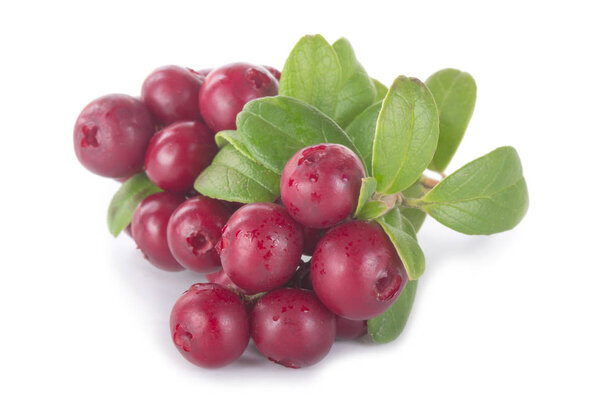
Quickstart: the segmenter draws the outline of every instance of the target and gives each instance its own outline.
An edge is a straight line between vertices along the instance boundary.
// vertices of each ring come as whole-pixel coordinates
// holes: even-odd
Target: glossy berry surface
[[[336,340],[351,340],[356,339],[364,335],[367,331],[367,320],[352,320],[345,318],[336,315]]]
[[[215,283],[225,287],[242,294],[248,294],[245,290],[236,285],[228,276],[222,268],[216,272],[211,273],[206,275],[207,282]]]
[[[283,288],[271,292],[261,297],[252,310],[250,322],[252,337],[259,351],[273,361],[287,367],[294,368],[306,367],[315,364],[327,355],[335,339],[335,317],[318,299],[313,292],[301,289]]]
[[[328,231],[319,243],[311,260],[311,280],[315,291],[320,300],[334,313],[349,319],[364,320],[374,317],[384,312],[399,296],[408,279],[406,271],[393,245],[384,231],[377,223],[365,221],[351,221],[335,227]]]
[[[147,77],[142,86],[141,97],[144,102],[155,117],[157,122],[163,125],[168,125],[175,122],[199,120],[201,118],[198,105],[198,97],[200,89],[204,79],[204,76],[188,69],[177,66],[170,65],[156,69]]]
[[[254,203],[243,206],[231,216],[224,229],[219,247],[221,262],[224,270],[234,283],[250,293],[256,293],[271,290],[283,285],[292,277],[300,261],[303,247],[303,240],[301,227],[289,215],[283,207],[273,203]]]
[[[189,361],[202,367],[213,368],[224,366],[238,359],[244,351],[249,341],[249,328],[247,312],[239,297],[229,290],[219,285],[210,283],[200,283],[191,286],[177,301],[172,310],[170,318],[170,326],[173,342],[182,355]]]
[[[234,63],[213,70],[208,74],[204,83],[201,88],[199,98],[199,105],[202,117],[208,126],[215,132],[223,130],[236,130],[236,117],[246,103],[260,97],[278,95],[278,82],[270,72],[261,66],[244,63]]]
[[[220,267],[220,259],[215,247],[221,238],[221,232],[231,213],[228,207],[218,200],[202,196],[197,196],[186,200],[174,211],[170,218],[167,229],[167,238],[169,247],[174,257],[182,266],[193,271],[203,273],[211,273]]]
[[[174,271],[183,270],[183,268],[173,256],[168,246],[167,239],[167,228],[169,219],[171,215],[175,210],[184,200],[183,196],[175,194],[163,192],[158,192],[147,197],[139,204],[134,212],[131,224],[132,235],[135,242],[146,258],[155,266],[161,269],[169,271]]]
[[[264,65],[262,66],[273,75],[277,81],[280,81],[281,76],[281,72],[275,68],[270,66]]]
[[[204,168],[210,164],[218,149],[214,141],[214,136],[202,122],[196,121],[186,121],[170,125],[154,135],[148,147],[145,159],[145,168],[149,179],[163,190],[177,192],[185,192],[191,189],[196,178]]]
[[[292,217],[305,226],[312,228],[325,228],[330,227],[344,220],[350,216],[356,207],[361,185],[361,179],[365,177],[365,172],[360,159],[349,149],[339,144],[321,144],[300,149],[285,165],[280,182],[281,200]]]
[[[154,132],[154,121],[151,114],[144,104],[131,96],[120,94],[111,94],[97,99],[88,104],[79,115],[75,124],[73,137],[76,156],[83,166],[92,172],[102,176],[116,178],[128,177],[140,171],[143,165],[145,152],[149,142]]]

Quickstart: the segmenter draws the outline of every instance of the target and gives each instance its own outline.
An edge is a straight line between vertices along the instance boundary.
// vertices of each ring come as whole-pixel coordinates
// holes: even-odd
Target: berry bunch
[[[470,75],[452,69],[434,74],[425,84],[413,78],[399,77],[389,89],[369,77],[356,59],[348,42],[342,38],[331,46],[319,35],[300,39],[281,73],[270,67],[239,63],[201,72],[169,65],[151,72],[142,85],[141,98],[115,94],[96,99],[80,113],[74,128],[75,153],[82,164],[94,173],[124,182],[108,208],[109,229],[114,235],[128,231],[146,259],[156,267],[167,271],[190,270],[205,275],[207,282],[194,284],[179,298],[172,309],[170,324],[173,343],[187,360],[202,367],[219,367],[238,359],[252,338],[258,350],[272,361],[291,368],[311,366],[325,357],[336,339],[355,339],[369,332],[376,342],[387,342],[400,335],[414,300],[417,280],[424,270],[424,257],[415,236],[427,213],[449,227],[467,234],[488,234],[510,229],[518,223],[527,210],[527,192],[515,149],[501,148],[473,162],[437,183],[422,173],[427,168],[442,174],[462,137],[474,106],[475,86]]]

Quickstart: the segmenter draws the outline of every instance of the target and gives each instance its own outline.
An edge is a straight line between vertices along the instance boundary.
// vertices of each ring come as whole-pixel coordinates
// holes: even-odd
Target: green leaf
[[[371,198],[371,197],[375,192],[377,183],[375,179],[371,177],[362,178],[361,186],[359,194],[359,197],[356,209],[354,214],[355,218],[360,212],[363,207]]]
[[[242,111],[238,114],[236,123],[244,145],[253,158],[270,170],[280,174],[288,160],[299,150],[307,146],[323,143],[338,143],[346,146],[361,156],[348,135],[330,118],[316,108],[300,100],[283,96],[259,98],[246,104]]]
[[[390,211],[390,206],[383,201],[379,200],[373,200],[367,202],[363,207],[359,213],[354,217],[361,220],[370,220],[378,218]]]
[[[370,106],[355,118],[346,129],[347,134],[355,145],[357,149],[357,154],[363,161],[367,175],[372,175],[372,163],[373,143],[377,121],[382,103],[378,102]]]
[[[388,90],[388,88],[383,84],[379,81],[373,78],[372,77],[372,81],[376,90],[376,96],[374,102],[377,102],[383,100],[387,94]]]
[[[248,158],[254,161],[254,159],[245,146],[239,132],[235,130],[226,130],[218,132],[215,136],[215,141],[220,149],[224,147],[228,144],[230,144],[234,147],[241,153]]]
[[[409,278],[412,280],[418,279],[423,273],[425,269],[425,260],[424,255],[416,239],[416,232],[410,221],[401,214],[398,208],[395,208],[377,220],[387,234],[394,245],[407,271]]]
[[[413,306],[418,284],[417,280],[408,281],[408,282],[397,300],[383,313],[376,317],[371,319],[367,322],[369,334],[372,336],[374,341],[378,343],[388,343],[394,340],[401,334],[405,327]]]
[[[401,214],[409,220],[413,226],[416,232],[418,232],[422,225],[425,219],[427,214],[419,208],[415,208],[403,206],[400,206],[400,210]],[[425,193],[425,190],[419,181],[414,184],[402,192],[402,196],[408,198],[417,199],[423,197]]]
[[[342,69],[342,79],[341,88],[338,94],[335,112],[333,118],[340,126],[344,127],[366,108],[373,103],[376,95],[375,87],[373,83],[365,70],[357,60],[352,47],[347,39],[342,38],[333,43],[333,48],[337,55]]]
[[[443,224],[457,231],[467,234],[493,234],[511,229],[517,225],[525,215],[528,208],[528,194],[520,160],[516,150],[511,147],[501,147],[478,159],[471,162],[447,177],[438,184],[422,199],[414,203],[434,218]]]
[[[433,97],[425,85],[417,79],[400,76],[394,82],[384,100],[382,108],[378,118],[373,148],[373,174],[378,182],[378,193],[391,194],[402,191],[417,181],[432,159],[437,145],[439,131],[437,110]]]
[[[121,231],[127,227],[130,223],[134,212],[138,204],[149,195],[162,191],[152,183],[147,177],[145,173],[140,173],[133,176],[123,183],[112,199],[109,205],[107,219],[109,231],[113,236],[117,237]]]
[[[463,137],[475,106],[477,88],[474,80],[470,74],[454,69],[444,69],[435,73],[426,80],[427,85],[434,97],[437,105],[439,116],[439,141],[437,150],[429,167],[430,169],[441,172],[447,167],[455,153]]]
[[[211,165],[206,168],[197,178],[194,187],[200,193],[206,196],[228,201],[245,203],[262,202],[273,202],[279,195],[279,176],[246,157],[231,145],[225,145],[215,157]]]
[[[334,116],[336,111],[338,95],[342,82],[342,68],[335,51],[320,34],[312,36],[307,35],[298,42],[288,57],[282,71],[279,88],[279,94],[296,98],[304,101],[314,106],[329,116]]]

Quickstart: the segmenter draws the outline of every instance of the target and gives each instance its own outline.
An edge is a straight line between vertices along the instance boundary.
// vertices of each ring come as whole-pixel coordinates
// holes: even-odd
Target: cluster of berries
[[[391,241],[377,222],[352,220],[365,171],[359,158],[343,145],[325,143],[301,149],[286,164],[280,182],[281,199],[274,203],[235,204],[202,196],[193,190],[194,180],[211,162],[217,151],[214,136],[217,131],[236,129],[235,118],[249,100],[278,94],[279,72],[272,68],[236,62],[210,71],[198,71],[172,66],[156,69],[144,82],[140,99],[124,95],[108,95],[93,101],[79,114],[74,131],[75,152],[82,164],[94,173],[121,180],[143,171],[161,191],[140,200],[128,228],[136,244],[150,262],[160,269],[174,271],[186,269],[205,274],[208,282],[195,284],[183,294],[173,307],[170,322],[173,342],[184,357],[193,363],[206,367],[219,367],[234,361],[242,354],[252,338],[258,350],[274,362],[293,368],[309,366],[321,360],[329,351],[335,339],[354,339],[366,333],[366,321],[384,312],[398,298],[408,279],[406,271]]]

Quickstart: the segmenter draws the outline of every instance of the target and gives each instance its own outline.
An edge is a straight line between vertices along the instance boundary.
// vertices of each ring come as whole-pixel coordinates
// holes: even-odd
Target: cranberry
[[[280,81],[281,76],[281,72],[275,68],[270,66],[264,65],[262,66],[271,73],[277,80],[278,81]]]
[[[152,264],[161,269],[169,271],[178,271],[183,269],[173,256],[169,249],[167,241],[167,227],[169,219],[174,210],[183,202],[184,198],[180,195],[163,192],[158,192],[147,197],[139,204],[134,212],[131,224],[132,235],[135,242],[144,255]]]
[[[204,77],[188,69],[177,66],[169,65],[171,66],[164,66],[155,70],[147,77],[142,86],[142,100],[148,107],[157,120],[163,125],[167,125],[179,121],[187,121],[198,120],[201,118],[198,106],[198,96]]]
[[[249,328],[247,312],[240,299],[231,291],[217,284],[207,283],[200,283],[193,285],[179,298],[173,307],[170,318],[170,327],[173,341],[180,353],[189,361],[199,366],[211,368],[221,367],[238,359],[244,351],[249,341]]]
[[[326,231],[305,227],[303,225],[303,231],[304,245],[303,254],[308,256],[312,256],[317,245],[319,241],[322,237]]]
[[[311,291],[301,289],[283,288],[269,293],[260,298],[251,313],[250,325],[252,337],[259,351],[273,361],[287,367],[298,368],[313,365],[325,357],[329,351],[335,339],[335,317],[318,299]]]
[[[350,340],[358,338],[364,335],[367,331],[367,320],[352,320],[345,318],[336,315],[336,339],[343,340]]]
[[[236,285],[228,276],[222,268],[219,271],[208,274],[206,276],[207,281],[213,283],[219,284],[223,286],[241,294],[247,294],[245,290]]]
[[[211,71],[208,75],[200,91],[199,100],[199,105],[202,116],[207,125],[214,131],[229,130],[236,129],[236,116],[247,102],[260,97],[278,95],[278,83],[271,73],[261,66],[244,63],[236,63],[223,66]]]
[[[218,200],[201,196],[197,196],[184,201],[173,213],[170,218],[167,229],[167,238],[169,247],[174,257],[181,265],[190,270],[202,273],[214,272],[220,265],[220,260],[215,248],[221,237],[221,231],[231,214],[228,208]]]
[[[349,319],[365,320],[381,314],[398,298],[408,279],[406,271],[393,245],[384,231],[377,223],[365,221],[351,221],[338,226],[328,231],[318,244],[311,262],[311,280],[315,291],[321,301],[336,314]]]
[[[300,149],[286,164],[283,171],[280,185],[282,202],[295,220],[306,226],[312,228],[325,228],[335,225],[350,216],[356,207],[361,185],[361,179],[366,175],[360,159],[349,149],[339,144],[321,144]]]
[[[77,158],[89,171],[102,176],[116,178],[128,177],[140,171],[143,165],[144,155],[149,142],[154,132],[154,122],[151,114],[144,104],[131,96],[119,94],[113,94],[97,98],[85,107],[78,117],[74,129],[74,145]]]
[[[188,121],[173,124],[156,133],[149,144],[145,160],[145,168],[149,179],[160,188],[167,191],[184,192],[191,189],[196,178],[204,168],[210,164],[218,149],[214,141],[214,136],[203,123],[196,121]]]
[[[301,227],[289,215],[282,206],[271,203],[255,203],[243,206],[232,215],[224,229],[219,247],[222,265],[226,273],[235,284],[252,294],[274,289],[286,283],[293,275],[301,258],[303,243]]]

